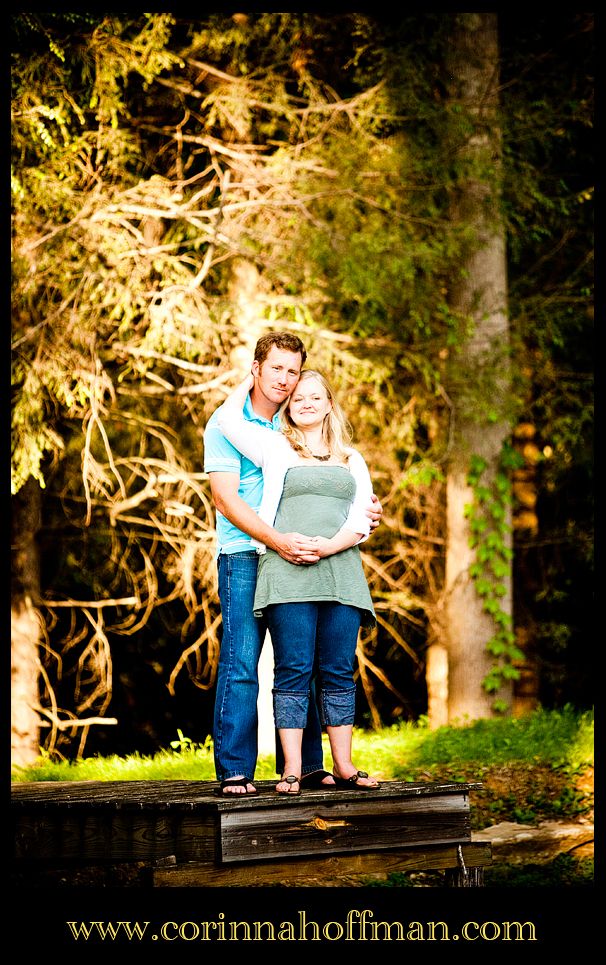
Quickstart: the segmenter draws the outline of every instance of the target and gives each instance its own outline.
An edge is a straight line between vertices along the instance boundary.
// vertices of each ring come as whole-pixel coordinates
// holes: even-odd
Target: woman
[[[333,761],[335,787],[366,789],[379,786],[366,772],[357,770],[351,760],[355,699],[353,669],[359,626],[374,624],[374,611],[357,544],[368,535],[370,527],[366,511],[373,490],[363,456],[347,445],[347,422],[325,378],[316,371],[306,369],[281,411],[282,429],[281,433],[244,421],[242,410],[255,378],[249,375],[217,412],[219,428],[236,448],[263,469],[264,487],[259,516],[282,532],[298,531],[313,538],[320,560],[311,566],[295,565],[257,543],[260,559],[254,605],[256,615],[265,614],[273,643],[275,660],[274,715],[285,758],[284,773],[276,788],[279,794],[299,794],[301,787],[301,739],[307,716],[310,686],[316,657],[323,721],[327,728]]]

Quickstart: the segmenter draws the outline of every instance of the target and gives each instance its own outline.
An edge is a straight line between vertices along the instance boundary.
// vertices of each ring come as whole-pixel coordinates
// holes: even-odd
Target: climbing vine
[[[518,466],[519,455],[507,441],[502,448],[498,470],[491,485],[482,480],[488,464],[484,458],[475,453],[471,458],[467,481],[473,491],[473,501],[465,506],[465,514],[470,526],[469,546],[475,550],[475,561],[469,569],[476,591],[482,599],[482,609],[492,617],[496,627],[495,634],[487,641],[486,648],[494,659],[494,663],[482,683],[488,693],[496,693],[505,681],[518,679],[520,673],[514,662],[523,659],[523,653],[516,645],[511,614],[502,607],[502,600],[507,594],[505,579],[510,571],[513,552],[507,540],[511,527],[507,520],[507,509],[512,500],[509,471]],[[493,705],[495,711],[502,712],[507,710],[506,702],[497,698]]]

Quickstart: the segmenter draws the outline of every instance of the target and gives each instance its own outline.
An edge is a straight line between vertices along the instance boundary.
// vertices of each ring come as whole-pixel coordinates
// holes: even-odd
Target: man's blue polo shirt
[[[243,455],[227,440],[217,426],[217,409],[208,421],[204,435],[204,469],[205,473],[218,472],[228,472],[238,474],[239,480],[238,494],[254,511],[259,512],[263,490],[263,471]],[[240,530],[217,510],[216,512],[217,554],[242,552],[253,549],[250,536]],[[245,420],[278,430],[280,425],[277,413],[271,422],[259,416],[253,411],[249,394],[244,407]]]

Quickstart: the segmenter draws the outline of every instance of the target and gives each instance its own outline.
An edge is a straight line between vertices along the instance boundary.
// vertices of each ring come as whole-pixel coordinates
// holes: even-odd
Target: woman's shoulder
[[[366,460],[360,451],[352,447],[348,447],[347,450],[348,456],[348,463],[350,470],[354,473],[365,477],[371,474]]]

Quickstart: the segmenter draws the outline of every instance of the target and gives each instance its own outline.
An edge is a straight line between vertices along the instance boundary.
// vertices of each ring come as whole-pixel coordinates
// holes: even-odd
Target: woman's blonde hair
[[[315,370],[306,369],[301,372],[298,384],[311,378],[318,380],[323,387],[331,404],[331,408],[324,418],[323,427],[323,440],[331,453],[340,461],[347,462],[349,455],[348,446],[352,438],[352,429],[327,380],[321,373]],[[305,442],[305,435],[292,421],[289,410],[290,397],[282,405],[279,411],[283,433],[294,450],[300,453],[308,452]]]

